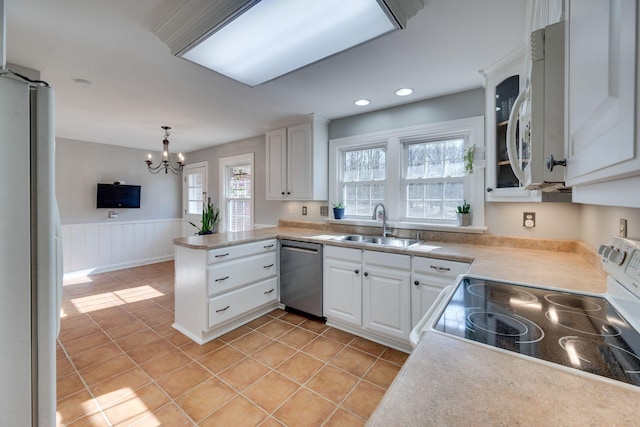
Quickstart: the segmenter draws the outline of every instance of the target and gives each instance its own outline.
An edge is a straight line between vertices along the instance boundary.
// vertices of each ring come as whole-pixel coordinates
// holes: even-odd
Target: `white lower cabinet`
[[[278,290],[276,240],[269,240],[209,250],[203,249],[192,249],[176,245],[175,264],[175,322],[172,326],[201,345],[239,326],[272,310],[278,306],[279,294]]]
[[[329,246],[325,246],[324,252],[323,291],[323,298],[324,316],[330,319],[335,319],[358,327],[362,327],[362,285],[361,281],[362,271],[362,250]]]
[[[454,283],[458,275],[466,273],[469,268],[469,264],[461,262],[429,258],[417,257],[413,257],[411,279],[412,283],[411,290],[411,328],[415,326],[433,304],[440,293],[445,287]]]
[[[365,329],[369,329],[402,340],[408,340],[410,331],[410,281],[411,257],[407,255],[393,254],[370,251],[364,251],[363,258],[363,325]]]

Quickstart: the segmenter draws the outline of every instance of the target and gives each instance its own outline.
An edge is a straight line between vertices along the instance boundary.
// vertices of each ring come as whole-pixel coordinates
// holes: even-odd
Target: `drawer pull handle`
[[[216,313],[223,312],[230,308],[229,304],[228,306],[224,307],[226,308],[216,310]]]
[[[270,268],[274,266],[273,262],[272,264],[271,264],[264,266],[262,267],[266,269],[269,268]]]
[[[215,282],[218,282],[226,280],[230,277],[229,276],[225,276],[225,277],[217,279],[215,279]]]
[[[435,270],[439,272],[446,272],[451,270],[451,269],[447,267],[443,267],[431,265],[430,268]]]
[[[267,294],[271,294],[275,289],[275,288],[270,289],[272,290],[266,291],[264,292],[265,296]]]
[[[217,258],[225,257],[229,255],[229,253],[227,253],[223,254],[215,255],[216,259]]]
[[[274,244],[269,244],[271,245],[266,245],[262,247],[265,248],[265,249],[274,247]]]

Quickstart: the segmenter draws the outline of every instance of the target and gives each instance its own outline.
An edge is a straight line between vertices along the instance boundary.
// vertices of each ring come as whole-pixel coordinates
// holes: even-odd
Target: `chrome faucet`
[[[386,219],[386,209],[384,205],[385,204],[379,203],[375,205],[373,212],[372,219],[376,221],[378,214],[378,207],[382,207],[383,222],[382,235],[383,239],[387,234]]]

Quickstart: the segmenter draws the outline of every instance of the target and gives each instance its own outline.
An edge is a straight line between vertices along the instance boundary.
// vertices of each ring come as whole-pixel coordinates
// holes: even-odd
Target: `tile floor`
[[[79,426],[194,426],[363,426],[406,359],[406,354],[282,310],[276,310],[202,346],[196,344],[171,327],[173,320],[173,262],[165,262],[65,281],[61,328],[57,350],[58,425]]]

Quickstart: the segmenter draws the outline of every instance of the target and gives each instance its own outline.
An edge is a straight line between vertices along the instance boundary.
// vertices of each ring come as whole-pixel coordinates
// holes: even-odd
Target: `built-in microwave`
[[[526,66],[530,68],[530,77],[514,103],[507,128],[507,145],[510,164],[516,176],[526,189],[533,190],[571,192],[570,188],[565,186],[564,156],[564,99],[565,27],[563,21],[533,32],[531,36],[530,51]]]

